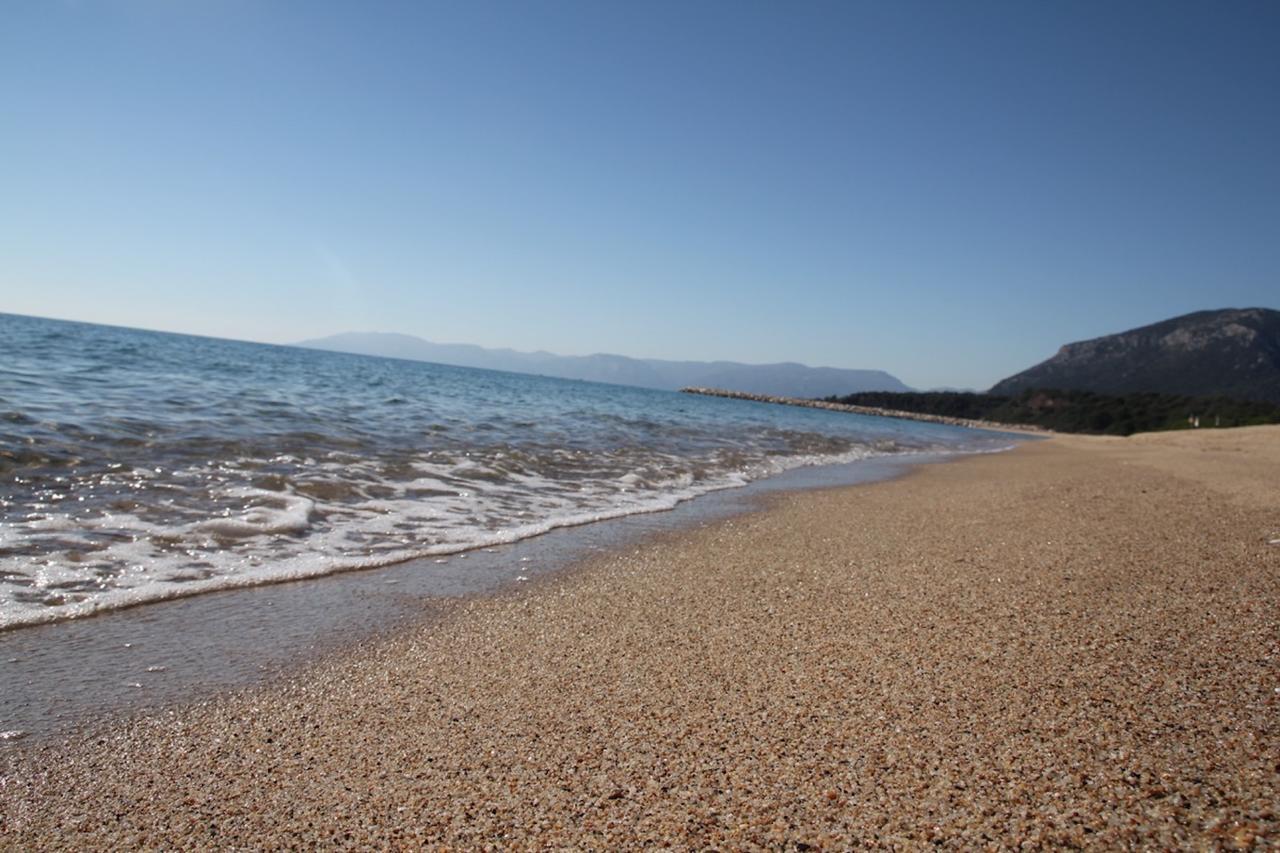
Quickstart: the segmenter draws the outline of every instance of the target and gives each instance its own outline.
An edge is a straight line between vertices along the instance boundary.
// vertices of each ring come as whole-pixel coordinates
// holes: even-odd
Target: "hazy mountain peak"
[[[606,352],[585,356],[563,356],[544,351],[524,352],[507,349],[489,349],[470,344],[438,344],[407,334],[374,332],[366,333],[349,332],[297,343],[302,347],[558,377],[673,390],[688,386],[716,387],[752,393],[798,397],[821,397],[865,391],[900,391],[911,390],[891,374],[878,370],[863,370],[808,366],[793,362],[770,364],[748,364],[724,361],[709,362],[638,359]]]

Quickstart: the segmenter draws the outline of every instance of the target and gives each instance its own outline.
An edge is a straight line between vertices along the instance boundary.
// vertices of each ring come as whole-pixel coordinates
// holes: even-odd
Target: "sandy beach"
[[[284,683],[110,726],[63,742],[19,746],[0,753],[0,848],[398,846],[402,847],[828,849],[873,845],[913,847],[939,841],[960,848],[1048,846],[1251,847],[1280,840],[1280,427],[1105,438],[1057,437],[1012,451],[924,467],[889,483],[776,497],[760,512],[647,542],[499,595],[455,602],[445,619],[318,664]]]

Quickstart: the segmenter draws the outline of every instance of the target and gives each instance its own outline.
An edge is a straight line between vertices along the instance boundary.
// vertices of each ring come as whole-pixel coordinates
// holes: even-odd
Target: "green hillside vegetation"
[[[1192,418],[1198,418],[1200,427],[1226,427],[1280,423],[1280,404],[1216,397],[1196,397],[1157,393],[1133,393],[1113,395],[1084,391],[1030,389],[1011,395],[946,392],[862,392],[840,397],[827,397],[824,401],[1018,425],[1033,425],[1060,432],[1123,435],[1139,432],[1193,428]]]

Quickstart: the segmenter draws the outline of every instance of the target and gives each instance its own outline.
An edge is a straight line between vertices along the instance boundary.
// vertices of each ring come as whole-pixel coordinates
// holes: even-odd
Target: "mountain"
[[[712,387],[760,394],[812,398],[874,390],[897,391],[911,390],[900,381],[884,371],[810,367],[795,363],[754,365],[723,361],[709,362],[638,359],[617,355],[562,356],[543,351],[523,352],[507,349],[489,349],[467,344],[439,344],[409,335],[388,333],[345,333],[298,343],[301,347],[359,354],[399,358],[445,364],[671,390],[689,386]]]
[[[1196,396],[1218,396],[1280,403],[1280,311],[1260,308],[1201,311],[1140,328],[1063,346],[1052,358],[995,384],[989,393],[1008,396],[1030,388],[1093,391],[1103,393],[1155,392]]]

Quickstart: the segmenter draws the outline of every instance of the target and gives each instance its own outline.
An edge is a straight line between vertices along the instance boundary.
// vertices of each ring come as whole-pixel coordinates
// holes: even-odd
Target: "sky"
[[[702,2],[306,2],[302,0],[9,0],[0,6],[0,311],[279,343],[349,331],[398,331],[431,340],[573,354],[800,363],[887,370],[914,387],[986,387],[1053,354],[1060,345],[1211,307],[1280,307],[1280,10],[1277,2]]]

